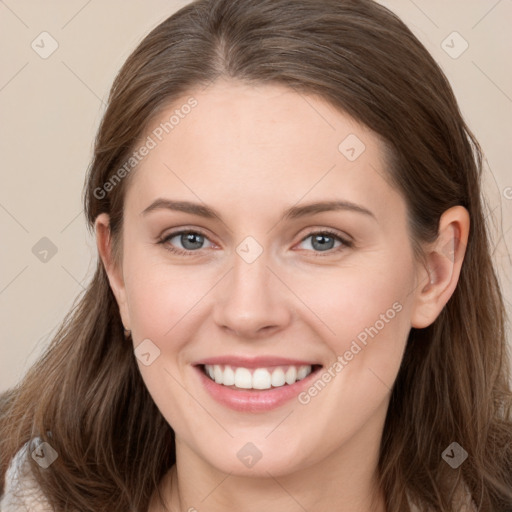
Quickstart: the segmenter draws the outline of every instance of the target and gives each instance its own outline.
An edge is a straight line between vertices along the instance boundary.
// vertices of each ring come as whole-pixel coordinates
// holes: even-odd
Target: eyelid
[[[299,240],[298,245],[314,235],[322,234],[330,236],[337,239],[341,242],[341,246],[324,251],[306,251],[312,253],[316,256],[325,256],[337,254],[341,250],[347,249],[354,246],[353,238],[346,234],[342,234],[338,231],[332,228],[312,227],[314,228],[308,228],[308,232]],[[201,253],[203,249],[190,250],[167,246],[166,243],[171,239],[181,234],[194,233],[202,236],[215,246],[216,244],[210,240],[209,235],[200,228],[194,228],[185,226],[159,237],[157,243],[165,246],[165,248],[171,252],[183,255],[197,255]]]
[[[300,243],[315,235],[327,235],[340,241],[341,245],[335,248],[329,249],[325,251],[316,251],[308,250],[307,252],[312,254],[316,257],[325,257],[337,255],[341,252],[354,247],[354,242],[352,237],[341,233],[337,230],[330,228],[310,228],[307,234],[301,238]]]
[[[173,248],[170,247],[169,240],[173,238],[182,234],[194,233],[200,235],[209,241],[211,244],[216,245],[215,243],[210,240],[210,236],[205,232],[202,229],[189,227],[183,227],[176,230],[177,231],[172,231],[164,235],[158,236],[157,244],[163,245],[168,250],[175,253],[186,255],[196,255],[200,253],[202,249],[194,250],[190,250],[173,247]]]
[[[308,230],[306,234],[301,238],[301,242],[315,234],[328,234],[341,240],[347,244],[353,244],[354,240],[351,236],[345,233],[333,228],[319,227],[314,227],[310,228],[307,228]]]

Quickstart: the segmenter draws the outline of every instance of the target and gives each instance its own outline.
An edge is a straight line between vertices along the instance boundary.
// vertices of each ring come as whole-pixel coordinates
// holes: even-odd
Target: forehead
[[[170,105],[152,122],[141,141],[151,147],[138,165],[126,198],[140,212],[155,198],[165,196],[196,201],[201,200],[222,209],[222,205],[236,205],[239,213],[254,213],[256,207],[263,214],[270,209],[299,202],[340,198],[371,205],[376,214],[385,213],[392,203],[401,207],[399,194],[388,184],[384,145],[375,133],[317,97],[300,94],[281,85],[251,85],[227,81],[218,81],[203,89],[195,89]]]

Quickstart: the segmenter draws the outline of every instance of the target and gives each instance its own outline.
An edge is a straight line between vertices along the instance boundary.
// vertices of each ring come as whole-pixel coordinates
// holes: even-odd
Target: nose
[[[278,278],[274,269],[270,269],[265,251],[254,261],[249,263],[235,253],[233,267],[217,287],[214,309],[214,319],[217,325],[222,329],[244,339],[255,339],[273,334],[283,329],[290,323],[292,313],[289,302],[290,294],[282,280]]]

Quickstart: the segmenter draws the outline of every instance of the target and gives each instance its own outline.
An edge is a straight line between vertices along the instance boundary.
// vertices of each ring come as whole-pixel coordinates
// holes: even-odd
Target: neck
[[[283,477],[253,478],[239,477],[227,474],[219,474],[216,481],[210,480],[207,485],[201,485],[181,475],[174,468],[172,480],[174,482],[169,510],[173,512],[200,512],[204,510],[211,512],[225,512],[229,510],[236,510],[242,512],[259,512],[263,510],[270,512],[330,512],[335,508],[337,512],[386,512],[382,492],[377,489],[376,476],[359,482],[352,478],[338,479],[334,474],[328,479],[313,473],[289,475]]]
[[[287,474],[275,475],[270,470],[255,478],[221,472],[199,457],[183,443],[177,443],[177,463],[167,475],[164,493],[168,504],[167,510],[174,512],[224,512],[232,509],[241,512],[305,512],[330,512],[335,508],[337,512],[386,512],[383,494],[378,485],[377,468],[380,436],[369,436],[363,432],[359,432],[336,451],[319,462]]]

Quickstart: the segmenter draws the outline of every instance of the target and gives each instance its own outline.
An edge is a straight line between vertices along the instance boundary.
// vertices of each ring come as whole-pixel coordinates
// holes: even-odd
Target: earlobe
[[[415,302],[411,319],[411,326],[417,328],[424,328],[432,324],[441,312],[455,290],[459,277],[466,249],[469,232],[470,220],[468,211],[463,206],[454,206],[444,212],[440,219],[437,240],[425,248],[426,266],[419,267],[417,288],[415,292]]]
[[[108,214],[102,213],[95,219],[95,229],[98,252],[108,277],[110,286],[118,304],[119,309],[122,321],[124,325],[125,329],[130,329],[130,322],[126,298],[125,286],[122,272],[112,255],[112,239],[110,231],[110,220]]]

